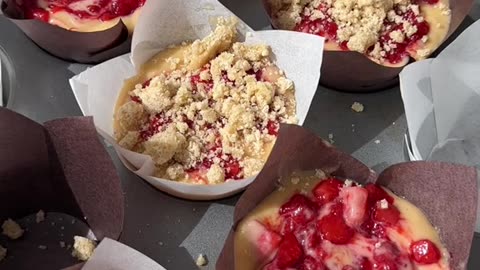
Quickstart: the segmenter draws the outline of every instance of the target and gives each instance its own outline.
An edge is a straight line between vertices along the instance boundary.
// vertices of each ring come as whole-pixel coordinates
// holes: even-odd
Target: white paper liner
[[[182,183],[159,178],[153,177],[154,163],[150,157],[124,149],[117,145],[112,136],[113,132],[113,115],[116,101],[123,84],[123,80],[135,75],[135,66],[138,67],[158,52],[173,44],[178,44],[184,41],[192,41],[206,36],[216,27],[211,23],[221,16],[234,16],[231,12],[218,2],[214,0],[202,0],[196,1],[180,0],[176,1],[158,0],[156,1],[147,1],[144,11],[137,25],[133,38],[131,55],[125,55],[115,58],[91,68],[70,79],[70,84],[83,114],[93,116],[99,133],[114,147],[125,166],[133,172],[157,188],[170,194],[183,198],[197,200],[207,200],[227,197],[242,190],[254,180],[255,176],[245,179],[236,180],[214,185],[199,185]],[[297,32],[283,31],[272,31],[249,32],[251,28],[240,22],[239,30],[246,38],[245,42],[253,44],[258,43],[267,44],[272,48],[273,58],[279,68],[285,71],[287,77],[295,82],[295,95],[297,103],[297,117],[301,126],[304,122],[318,85],[323,52],[324,39],[320,37]]]
[[[430,59],[414,63],[406,67],[400,74],[400,87],[406,115],[409,135],[405,138],[411,160],[433,160],[450,162],[473,166],[480,168],[480,35],[480,21],[477,21],[463,32],[462,34],[434,59]],[[480,208],[479,209],[477,227],[476,231],[480,233]]]
[[[165,268],[161,266],[151,259],[143,254],[119,242],[105,237],[95,250],[92,256],[85,264],[82,268],[82,270],[133,270],[131,269],[140,270],[165,270]]]

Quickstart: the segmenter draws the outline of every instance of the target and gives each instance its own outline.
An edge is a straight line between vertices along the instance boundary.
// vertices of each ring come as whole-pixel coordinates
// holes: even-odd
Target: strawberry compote
[[[51,14],[63,11],[75,16],[80,19],[107,21],[120,17],[127,16],[133,13],[134,11],[143,6],[146,0],[24,0],[22,6],[26,19],[36,19],[49,22]]]
[[[450,269],[447,261],[442,255],[443,248],[430,239],[421,238],[417,239],[415,232],[421,224],[410,224],[410,219],[401,212],[403,202],[398,205],[400,199],[376,184],[367,184],[365,188],[350,181],[346,183],[336,178],[328,178],[319,182],[315,180],[313,189],[293,192],[273,215],[247,218],[240,231],[245,230],[246,239],[261,249],[256,259],[261,269],[268,270],[298,269],[303,270],[411,270],[418,269],[443,270]],[[259,213],[265,213],[263,208]],[[269,200],[268,205],[273,203]]]

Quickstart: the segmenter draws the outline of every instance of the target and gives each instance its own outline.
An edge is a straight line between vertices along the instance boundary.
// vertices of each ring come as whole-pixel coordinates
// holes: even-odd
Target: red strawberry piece
[[[206,174],[206,172],[197,168],[192,168],[188,170],[186,170],[187,175],[188,173],[189,179],[195,180],[194,181],[194,182],[206,184],[208,184],[208,182],[205,176]]]
[[[263,72],[260,68],[259,70],[255,72],[254,69],[251,69],[245,72],[249,75],[255,75],[256,80],[259,81],[263,81]]]
[[[296,220],[302,224],[306,224],[306,223],[314,218],[315,211],[316,207],[314,203],[307,197],[301,194],[294,194],[290,199],[290,200],[285,203],[281,206],[279,210],[279,214],[284,217],[296,217]]]
[[[29,19],[36,19],[41,21],[48,22],[49,20],[49,12],[41,8],[32,8],[32,9],[27,11],[25,15],[26,18]]]
[[[87,5],[87,10],[92,14],[96,14],[100,12],[101,8],[100,6],[96,5],[89,5],[88,7]]]
[[[148,80],[142,83],[142,88],[148,87],[149,86],[152,79],[148,79]]]
[[[376,261],[373,265],[373,270],[398,270],[397,264],[394,261],[390,260],[378,260],[380,261]]]
[[[389,204],[392,204],[394,201],[393,197],[390,196],[383,188],[378,185],[374,184],[367,184],[365,187],[368,193],[368,200],[369,206],[373,206],[378,201],[383,200],[381,199],[386,199]]]
[[[312,222],[301,228],[300,229],[295,231],[294,233],[297,239],[305,249],[314,249],[318,247],[321,241],[320,235],[318,234],[316,224]]]
[[[277,136],[278,135],[279,123],[274,121],[269,120],[266,127],[269,135]]]
[[[418,263],[421,264],[431,264],[436,263],[440,260],[441,256],[440,250],[438,248],[434,243],[429,240],[424,239],[426,240],[421,240],[414,242],[410,245],[410,254],[413,260]]]
[[[338,197],[340,190],[343,185],[344,184],[340,181],[334,178],[330,178],[322,181],[313,189],[313,194],[319,204],[322,205],[332,201]]]
[[[141,99],[137,96],[131,96],[130,99],[135,102],[141,104],[142,103]]]
[[[282,237],[274,231],[270,230],[257,220],[253,220],[246,224],[248,234],[247,237],[251,243],[255,243],[257,251],[255,254],[257,254],[257,261],[264,262],[269,259],[271,260],[272,256],[277,250],[281,241],[282,241]]]
[[[398,209],[393,205],[388,205],[388,208],[384,209],[377,207],[374,211],[372,216],[373,220],[387,225],[392,226],[396,225],[400,218],[400,213]]]
[[[326,268],[322,262],[320,261],[318,261],[314,258],[310,256],[306,256],[303,261],[297,268],[299,270],[326,270]]]
[[[240,179],[242,170],[241,168],[238,160],[229,155],[224,165],[225,171],[225,178],[228,179]]]
[[[354,227],[361,225],[364,221],[366,216],[366,210],[368,193],[364,188],[358,187],[346,187],[341,190],[340,195],[342,199],[344,205],[343,210],[343,216],[345,220],[347,225]]]
[[[281,268],[285,268],[293,266],[300,260],[303,255],[303,251],[301,245],[293,234],[287,234],[283,239],[279,246],[278,252],[275,258],[275,264]]]
[[[373,268],[372,264],[369,260],[368,258],[363,258],[360,264],[360,270],[372,270]]]
[[[352,266],[348,265],[346,266],[344,266],[343,265],[342,270],[354,270],[356,269]]]
[[[158,114],[150,120],[148,127],[140,132],[140,136],[144,142],[145,141],[147,140],[151,137],[161,131],[163,127],[172,122],[171,119],[165,118],[165,116],[161,114]]]
[[[364,231],[365,231],[367,235],[365,236],[369,237],[376,236],[374,237],[382,238],[386,238],[386,232],[385,228],[382,224],[375,222],[372,220],[368,220],[361,226]]]
[[[110,6],[111,12],[117,16],[125,16],[131,14],[139,5],[138,1],[134,0],[113,0]]]
[[[327,240],[335,244],[347,244],[353,237],[355,233],[353,229],[348,226],[341,215],[329,214],[318,221],[317,225],[321,235],[323,239]]]

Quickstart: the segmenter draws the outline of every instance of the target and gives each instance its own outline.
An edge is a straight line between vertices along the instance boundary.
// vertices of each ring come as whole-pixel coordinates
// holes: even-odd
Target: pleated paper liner
[[[477,174],[474,168],[446,163],[432,162],[412,162],[402,163],[391,166],[378,175],[362,163],[349,155],[338,150],[311,132],[301,127],[292,125],[282,125],[279,132],[279,137],[265,166],[256,179],[247,189],[237,203],[234,214],[234,225],[227,239],[216,266],[218,270],[234,269],[234,235],[236,226],[249,213],[267,196],[279,187],[278,180],[286,178],[296,171],[322,170],[326,173],[344,179],[348,178],[363,184],[369,182],[374,182],[388,188],[397,195],[405,198],[422,210],[430,221],[438,230],[442,241],[451,254],[451,267],[456,270],[465,269],[475,229],[477,200]]]
[[[37,212],[41,209],[45,212],[58,212],[70,215],[84,222],[99,241],[106,237],[117,240],[122,231],[124,219],[124,198],[119,177],[109,156],[100,141],[91,117],[78,117],[61,119],[47,122],[42,125],[7,109],[0,108],[0,222],[8,218],[17,219]],[[22,258],[21,266],[14,269],[58,269],[66,266],[71,251],[63,250],[67,259],[48,257],[48,251],[31,254],[25,254],[13,248],[8,253]],[[31,243],[27,240],[29,231],[25,236],[9,243],[20,241],[19,247],[32,250]],[[8,255],[2,265],[7,266]]]

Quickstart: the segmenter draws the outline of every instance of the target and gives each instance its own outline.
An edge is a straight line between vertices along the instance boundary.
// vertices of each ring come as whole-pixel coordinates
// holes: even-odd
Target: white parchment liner
[[[124,149],[117,145],[112,137],[113,131],[113,118],[115,103],[123,84],[123,80],[135,75],[135,70],[155,54],[171,45],[202,38],[209,34],[215,27],[214,23],[218,17],[223,16],[230,17],[234,15],[216,0],[179,0],[173,1],[165,0],[147,1],[133,36],[132,47],[132,53],[115,58],[93,67],[70,79],[70,84],[80,107],[84,115],[92,115],[99,132],[115,149],[126,167],[158,189],[179,197],[196,200],[205,200],[222,198],[243,190],[256,176],[215,185],[200,185],[181,183],[164,179],[153,177],[154,164],[150,157]],[[244,23],[240,22],[238,28],[242,41],[252,44],[268,44],[272,49],[274,61],[295,84],[295,93],[297,104],[297,117],[301,126],[304,122],[319,82],[324,39],[320,37],[301,33],[286,31],[265,31],[255,32]]]
[[[450,162],[473,166],[480,168],[480,35],[480,21],[477,21],[463,32],[462,34],[434,59],[429,59],[411,64],[400,73],[400,85],[408,126],[408,134],[406,141],[409,155],[411,160],[429,160]],[[478,218],[476,231],[480,233],[480,213],[477,213]]]

